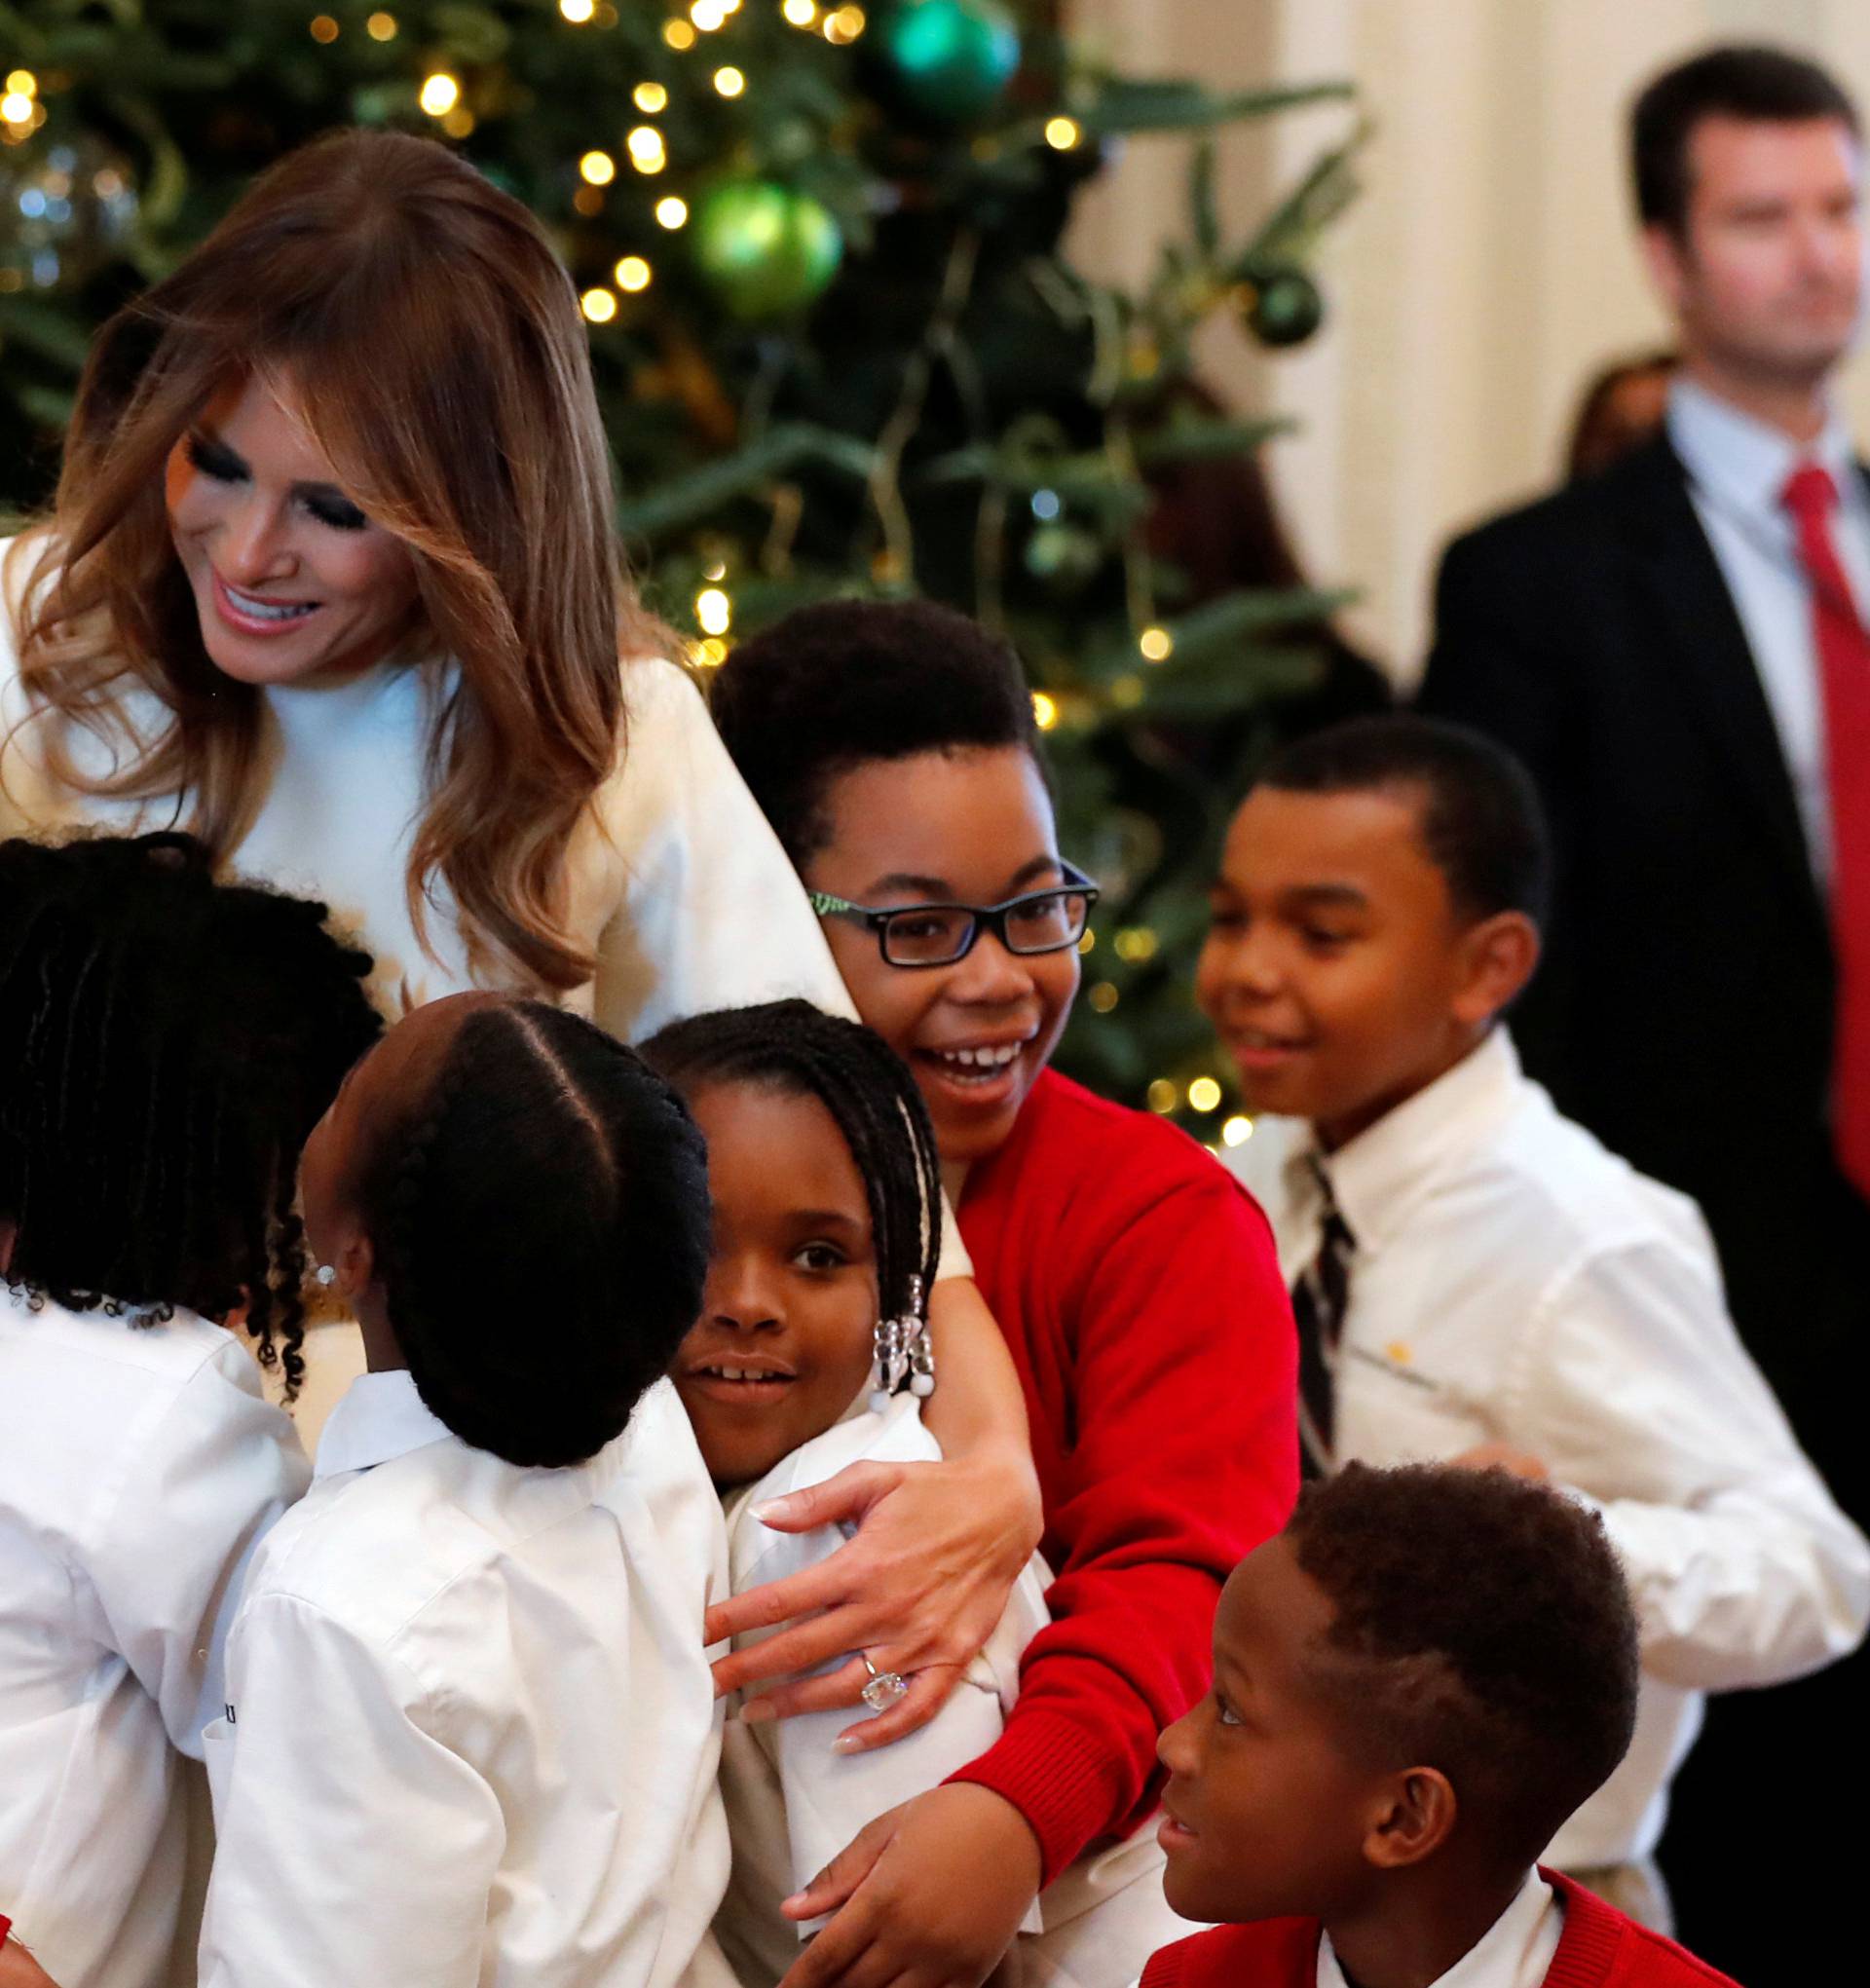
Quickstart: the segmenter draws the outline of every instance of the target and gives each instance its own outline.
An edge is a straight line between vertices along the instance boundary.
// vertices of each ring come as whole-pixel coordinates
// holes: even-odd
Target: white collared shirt
[[[72,1313],[49,1300],[37,1313],[0,1287],[0,1903],[55,1979],[73,1988],[145,1988],[162,1974],[174,1930],[183,1860],[184,1813],[174,1751],[201,1757],[203,1725],[221,1707],[221,1640],[244,1560],[263,1532],[302,1491],[310,1475],[288,1420],[262,1400],[255,1362],[229,1332],[186,1310],[147,1328],[101,1312]]]
[[[1559,1946],[1563,1929],[1563,1908],[1547,1881],[1534,1871],[1483,1937],[1452,1967],[1438,1976],[1430,1988],[1542,1988]],[[1321,1934],[1317,1970],[1317,1988],[1348,1988],[1328,1932]]]
[[[843,1709],[751,1724],[729,1719],[721,1775],[733,1847],[733,1874],[718,1924],[723,1949],[742,1988],[769,1988],[797,1958],[799,1944],[825,1922],[790,1923],[777,1910],[778,1899],[803,1887],[872,1819],[942,1782],[991,1747],[1018,1694],[1020,1661],[1027,1644],[1050,1619],[1043,1595],[1052,1576],[1036,1554],[1016,1582],[1002,1619],[934,1720],[887,1746],[842,1757],[830,1750],[837,1736],[862,1714]],[[869,1409],[866,1393],[837,1425],[790,1452],[756,1483],[734,1490],[726,1501],[733,1594],[817,1566],[844,1542],[845,1530],[831,1524],[799,1534],[774,1531],[753,1517],[754,1506],[821,1483],[855,1461],[928,1462],[943,1455],[912,1394],[895,1395],[880,1413]],[[1125,1840],[1095,1845],[1040,1894],[1021,1930],[1030,1936],[1058,1935],[1116,1966],[1126,1982],[1151,1952],[1189,1931],[1161,1897],[1162,1853],[1153,1817]],[[760,1640],[771,1631],[745,1633],[735,1648]],[[1041,1944],[1037,1973],[1045,1977],[1048,1949]],[[1060,1977],[1087,1978],[1082,1966]]]
[[[1019,1656],[1047,1619],[1043,1578],[1029,1565],[1020,1576],[1000,1623],[934,1720],[890,1745],[842,1757],[831,1751],[837,1736],[863,1714],[846,1708],[751,1724],[730,1717],[724,1740],[722,1782],[733,1849],[733,1873],[720,1921],[722,1947],[743,1988],[774,1983],[798,1956],[799,1944],[823,1923],[789,1923],[777,1910],[779,1899],[802,1888],[877,1817],[938,1784],[991,1747],[1017,1692]],[[814,1567],[844,1544],[845,1529],[830,1524],[801,1534],[774,1531],[753,1517],[753,1506],[819,1483],[856,1461],[938,1462],[942,1454],[912,1395],[897,1395],[879,1414],[861,1403],[844,1419],[785,1456],[758,1482],[735,1490],[726,1499],[730,1581],[733,1594]],[[736,1649],[764,1639],[767,1630],[736,1637]]]
[[[1832,518],[1834,543],[1860,616],[1870,602],[1870,501],[1843,420],[1835,412],[1818,440],[1806,446],[1738,409],[1683,375],[1670,385],[1666,422],[1669,441],[1690,474],[1690,495],[1737,609],[1773,717],[1800,812],[1815,878],[1827,889],[1833,866],[1821,672],[1815,647],[1812,592],[1799,557],[1796,528],[1780,498],[1788,477],[1805,462],[1829,469],[1841,499]]]
[[[1668,1780],[1698,1731],[1703,1692],[1775,1683],[1816,1668],[1856,1646],[1870,1618],[1870,1547],[1833,1503],[1728,1320],[1712,1246],[1695,1204],[1616,1159],[1523,1074],[1507,1031],[1499,1026],[1461,1063],[1323,1161],[1355,1245],[1335,1378],[1335,1452],[1377,1465],[1447,1458],[1493,1441],[1541,1458],[1557,1482],[1596,1505],[1626,1566],[1642,1634],[1644,1670],[1635,1739],[1622,1767],[1561,1831],[1546,1860],[1574,1870],[1646,1856],[1661,1834]],[[1229,1159],[1266,1206],[1289,1282],[1317,1253],[1322,1210],[1308,1127],[1266,1119]]]
[[[425,1408],[406,1371],[362,1375],[328,1421],[313,1487],[257,1555],[229,1647],[226,1715],[206,1736],[218,1843],[202,1941],[203,1988],[393,1983],[398,1988],[587,1983],[645,1988],[728,1979],[707,1929],[726,1886],[729,1853],[717,1786],[720,1722],[701,1632],[705,1606],[726,1592],[722,1513],[673,1388],[660,1381],[645,1395],[624,1434],[587,1464],[562,1469],[520,1469],[456,1439]]]

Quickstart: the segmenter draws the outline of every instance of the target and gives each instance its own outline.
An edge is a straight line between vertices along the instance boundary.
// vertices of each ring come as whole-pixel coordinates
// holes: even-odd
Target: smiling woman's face
[[[1064,882],[1050,800],[1034,758],[1020,746],[964,748],[862,764],[831,778],[821,801],[830,831],[824,845],[801,866],[807,887],[877,908],[935,901],[988,906]],[[986,930],[962,959],[941,967],[899,968],[883,961],[873,930],[841,917],[824,919],[826,937],[861,1018],[887,1040],[910,1067],[927,1103],[943,1162],[963,1165],[995,1150],[1011,1133],[1018,1110],[1057,1045],[1079,982],[1076,948],[1039,955],[1014,955]]]
[[[418,615],[415,560],[404,543],[372,521],[341,489],[334,469],[294,409],[290,387],[250,375],[216,395],[171,451],[166,471],[166,496],[172,541],[195,595],[203,642],[213,665],[231,677],[253,684],[300,683],[354,675],[373,665],[411,631]]]

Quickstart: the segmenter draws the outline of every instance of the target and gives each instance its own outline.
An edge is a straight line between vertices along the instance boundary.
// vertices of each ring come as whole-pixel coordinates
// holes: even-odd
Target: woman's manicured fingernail
[[[743,1706],[740,1712],[740,1718],[743,1723],[759,1723],[771,1721],[775,1715],[769,1701],[763,1699],[756,1699]]]
[[[780,1511],[783,1500],[767,1500],[748,1508],[752,1517],[756,1521],[764,1523]]]
[[[832,1750],[837,1754],[845,1755],[862,1750],[862,1742],[857,1736],[845,1735],[837,1739],[833,1744]]]

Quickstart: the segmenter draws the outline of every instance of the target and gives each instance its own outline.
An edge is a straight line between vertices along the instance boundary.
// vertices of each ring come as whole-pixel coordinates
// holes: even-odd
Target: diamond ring
[[[902,1701],[907,1695],[909,1687],[903,1676],[895,1670],[879,1671],[867,1653],[860,1651],[859,1655],[869,1674],[869,1680],[861,1690],[862,1701],[876,1713],[881,1713]]]

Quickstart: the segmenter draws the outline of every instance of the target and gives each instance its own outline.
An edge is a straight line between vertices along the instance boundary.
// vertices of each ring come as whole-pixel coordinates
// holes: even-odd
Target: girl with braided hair
[[[287,1418],[266,1402],[237,1321],[292,1393],[299,1377],[304,1253],[292,1204],[297,1149],[380,1025],[362,990],[369,957],[330,935],[321,906],[213,879],[206,849],[181,835],[0,845],[0,1905],[63,1988],[145,1988],[164,1974],[182,1890],[185,1802],[177,1754],[203,1757],[202,1728],[222,1704],[221,1633],[246,1555],[306,1483],[306,1465]]]
[[[711,1988],[727,1979],[707,1929],[728,1882],[728,1847],[717,1783],[721,1721],[703,1643],[703,1612],[726,1580],[722,1514],[666,1369],[702,1300],[709,1222],[703,1142],[677,1096],[630,1051],[584,1019],[544,1003],[478,992],[417,1008],[353,1072],[305,1148],[299,1177],[308,1237],[360,1322],[369,1364],[328,1419],[311,1490],[260,1548],[229,1641],[225,1714],[206,1735],[218,1842],[200,1952],[203,1988],[500,1981]]]
[[[782,1533],[762,1522],[772,1499],[812,1487],[858,1461],[924,1467],[942,1454],[919,1412],[937,1389],[923,1312],[940,1206],[940,1164],[927,1107],[909,1069],[878,1033],[796,1000],[703,1015],[664,1028],[644,1052],[680,1091],[706,1138],[715,1234],[703,1306],[675,1362],[674,1379],[726,1509],[731,1592],[809,1572],[841,1545],[837,1524]],[[733,1873],[716,1930],[742,1988],[773,1988],[825,1922],[803,1914],[796,1898],[860,1829],[963,1770],[1000,1737],[1027,1645],[1046,1623],[1047,1569],[1034,1557],[989,1642],[955,1679],[901,1675],[859,1651],[872,1716],[923,1694],[942,1707],[931,1722],[891,1745],[852,1752],[863,1728],[835,1707],[775,1721],[754,1702],[726,1730],[721,1776],[733,1846]],[[1095,1979],[1081,1956],[1149,1950],[1182,1931],[1161,1896],[1162,1849],[1148,1836],[1098,1849],[1063,1873],[1027,1913],[1019,1951],[1039,1981]],[[762,1640],[756,1631],[735,1637],[736,1650]]]
[[[99,330],[80,386],[55,504],[0,552],[0,831],[73,823],[190,827],[221,861],[329,901],[369,945],[386,1013],[475,987],[563,1000],[627,1041],[699,1009],[794,994],[845,1013],[850,1001],[796,878],[721,746],[700,697],[630,584],[613,516],[614,487],[575,286],[535,217],[445,145],[397,131],[332,132],[273,165],[194,252]],[[988,1633],[1039,1530],[1039,1505],[1016,1375],[954,1242],[931,1298],[932,1330],[959,1355],[936,1415],[951,1457],[932,1478],[854,1482],[836,1503],[861,1525],[787,1651],[809,1663],[855,1640],[885,1641],[906,1661],[961,1663]],[[322,1330],[303,1425],[316,1430],[335,1376],[361,1364],[349,1322]]]

